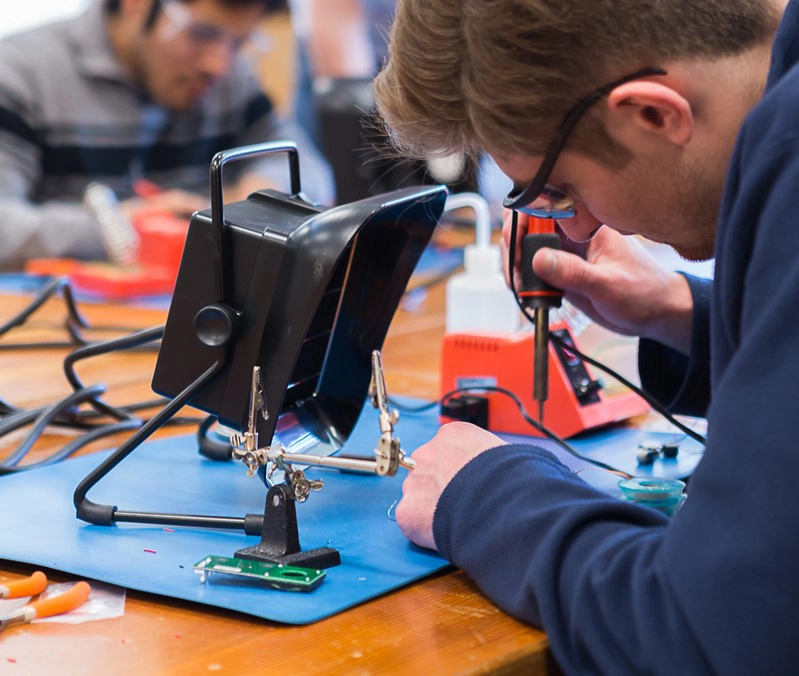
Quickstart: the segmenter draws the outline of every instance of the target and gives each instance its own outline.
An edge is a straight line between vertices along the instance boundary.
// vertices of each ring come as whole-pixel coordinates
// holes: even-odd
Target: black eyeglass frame
[[[508,209],[519,210],[531,203],[545,191],[550,174],[569,136],[582,116],[591,106],[618,86],[634,80],[653,75],[667,75],[666,71],[660,68],[646,68],[613,81],[591,92],[579,100],[571,110],[566,114],[545,155],[544,159],[535,176],[529,184],[523,188],[514,187],[503,200],[503,206]]]

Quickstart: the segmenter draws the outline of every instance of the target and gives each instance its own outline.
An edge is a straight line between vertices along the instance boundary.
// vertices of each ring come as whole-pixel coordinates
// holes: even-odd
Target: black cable
[[[166,399],[156,399],[123,406],[111,406],[99,398],[105,391],[105,387],[100,385],[85,387],[75,372],[74,366],[77,361],[123,349],[135,349],[159,339],[163,336],[164,327],[160,326],[102,342],[81,345],[64,359],[64,372],[74,392],[54,405],[27,410],[18,409],[0,399],[0,437],[30,424],[34,425],[19,445],[0,464],[0,475],[23,471],[56,463],[70,456],[94,440],[119,432],[136,429],[147,423],[133,415],[134,411],[153,407],[166,402]],[[50,424],[81,430],[83,434],[43,460],[20,467],[19,462],[26,456],[45,430]],[[55,290],[68,288],[62,283],[49,283],[31,305],[4,326],[5,330],[18,326]],[[175,425],[198,424],[198,419],[185,416],[170,418],[166,424]],[[95,423],[91,422],[109,416],[116,420],[111,423]],[[76,406],[81,403],[90,405],[94,411],[81,411]],[[71,309],[70,314],[77,316]]]
[[[10,465],[0,462],[0,475],[12,474],[52,465],[69,457],[90,443],[100,438],[116,433],[136,429],[139,425],[139,421],[131,419],[96,427],[68,443],[56,452],[44,459],[24,466]]]
[[[441,405],[439,401],[434,401],[416,406],[409,406],[399,403],[395,400],[389,397],[387,400],[390,405],[402,412],[411,413],[418,413],[426,411]]]
[[[106,391],[102,385],[84,386],[75,372],[74,366],[77,361],[119,350],[150,349],[149,345],[163,336],[164,326],[144,330],[102,342],[90,342],[80,332],[81,327],[101,331],[124,331],[125,327],[107,326],[90,327],[78,311],[67,278],[59,277],[50,280],[38,290],[32,301],[22,310],[0,327],[0,336],[23,324],[49,299],[60,291],[67,308],[67,319],[64,326],[71,340],[32,343],[0,344],[0,350],[77,347],[64,359],[64,372],[74,392],[52,405],[24,410],[0,400],[0,437],[29,425],[33,425],[22,441],[0,464],[0,475],[23,471],[54,464],[72,455],[94,440],[120,432],[139,428],[149,422],[133,415],[135,411],[154,407],[168,402],[162,398],[121,406],[111,406],[98,397]],[[43,460],[20,467],[19,464],[50,425],[80,430],[83,434]],[[198,418],[186,416],[168,418],[163,424],[176,425],[199,424]],[[88,411],[79,409],[78,404],[89,404],[94,410]],[[110,416],[115,422],[96,422]]]
[[[109,353],[114,351],[128,349],[158,340],[163,336],[165,326],[159,326],[132,334],[100,343],[95,343],[76,349],[67,356],[64,361],[64,372],[69,383],[76,390],[84,387],[74,370],[74,364],[84,359]],[[127,411],[111,406],[99,399],[94,399],[87,402],[97,411],[113,417],[119,420],[133,418]]]
[[[517,395],[506,388],[495,386],[474,386],[458,388],[444,394],[441,399],[442,404],[451,397],[462,392],[495,392],[509,397],[516,405],[523,419],[547,438],[557,444],[572,456],[576,458],[611,472],[624,475],[627,479],[632,477],[632,475],[602,461],[590,458],[581,454],[563,439],[535,420],[524,407],[523,403]]]
[[[16,429],[30,422],[30,417],[36,414],[33,420],[33,426],[19,445],[5,458],[0,466],[3,469],[16,466],[27,454],[46,428],[61,413],[72,410],[76,406],[93,398],[105,391],[105,387],[101,385],[95,385],[88,388],[82,388],[72,393],[52,406],[15,416],[15,423],[11,429]],[[5,429],[3,434],[11,430]]]
[[[161,396],[157,398],[116,407],[117,409],[131,413],[166,405],[170,400]],[[72,424],[76,426],[83,425],[87,427],[92,426],[90,421],[105,417],[105,415],[96,411],[78,411],[77,418]],[[201,418],[192,416],[173,416],[164,426],[199,424],[202,420]],[[143,422],[148,422],[146,418]]]
[[[71,340],[59,341],[43,341],[24,343],[0,343],[0,350],[37,349],[53,349],[86,345],[91,342],[79,329],[89,329],[93,331],[131,331],[136,329],[106,325],[92,326],[83,318],[78,309],[68,278],[64,277],[54,277],[45,283],[36,293],[33,299],[29,304],[10,319],[0,326],[0,338],[14,328],[22,326],[48,300],[60,292],[67,309],[67,316],[64,326]]]
[[[631,382],[612,369],[591,358],[575,349],[573,345],[567,345],[559,338],[550,334],[550,339],[576,356],[606,373],[617,380],[646,401],[654,410],[687,435],[704,445],[707,441],[704,437],[677,420],[658,402],[641,388]],[[514,268],[516,244],[516,238],[518,230],[518,212],[514,210],[512,214],[510,238],[508,256],[510,286],[514,297],[521,311],[528,320],[534,325],[535,321],[524,306],[518,295],[513,272]]]
[[[60,349],[74,347],[76,343],[65,341],[41,341],[37,342],[15,343],[0,343],[0,351],[23,350],[35,350]]]
[[[470,387],[462,387],[451,390],[442,395],[441,399],[414,407],[410,407],[400,404],[393,400],[389,400],[390,404],[401,411],[408,413],[420,413],[444,404],[447,400],[460,393],[472,392],[476,393],[495,392],[509,397],[515,404],[523,419],[547,438],[557,444],[572,456],[602,469],[631,478],[629,473],[598,460],[590,458],[581,454],[563,439],[556,435],[533,418],[525,408],[520,398],[510,390],[497,386],[477,385]]]
[[[550,334],[550,339],[559,346],[612,377],[644,399],[652,408],[669,422],[690,437],[702,444],[706,444],[706,438],[679,421],[672,415],[655,399],[645,391],[637,386],[609,367],[577,350],[573,344],[568,344],[556,335]]]
[[[13,328],[20,326],[44,304],[52,296],[61,291],[67,308],[69,320],[78,326],[86,328],[88,324],[78,312],[67,278],[63,277],[56,277],[47,283],[36,295],[30,304],[0,327],[0,337]]]

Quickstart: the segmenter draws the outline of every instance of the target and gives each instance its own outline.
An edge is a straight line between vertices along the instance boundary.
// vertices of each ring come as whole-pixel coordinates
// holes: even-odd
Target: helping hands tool
[[[320,490],[323,486],[322,479],[309,479],[303,470],[294,464],[308,465],[394,477],[399,468],[413,469],[413,461],[405,457],[398,439],[394,437],[393,430],[398,418],[398,413],[389,409],[380,353],[376,349],[371,355],[373,388],[372,403],[379,412],[380,436],[372,458],[362,458],[291,453],[280,443],[275,441],[269,446],[259,447],[257,425],[258,415],[268,420],[260,367],[253,367],[247,426],[245,433],[231,435],[232,457],[246,465],[248,476],[263,475],[262,479],[271,479],[276,469],[283,473],[283,482],[272,482],[266,497],[261,542],[257,545],[239,550],[235,554],[235,558],[319,569],[340,565],[339,551],[329,547],[304,550],[300,548],[295,505],[306,501],[311,492]]]
[[[12,625],[28,623],[36,619],[53,616],[66,613],[76,609],[85,603],[89,596],[91,590],[89,585],[84,581],[79,581],[65,593],[49,598],[30,603],[13,611],[10,615],[0,618],[0,631]],[[30,577],[4,585],[0,585],[0,598],[20,598],[40,594],[47,587],[47,577],[42,573],[36,570]]]
[[[405,455],[398,439],[392,434],[399,415],[397,411],[389,409],[388,398],[380,351],[374,350],[371,356],[373,382],[372,403],[379,413],[380,438],[374,451],[375,459],[343,456],[321,456],[288,452],[280,443],[264,448],[258,448],[258,434],[256,430],[256,419],[259,414],[265,417],[269,415],[265,408],[260,368],[256,366],[253,370],[248,428],[242,435],[234,434],[230,440],[233,447],[233,458],[241,461],[247,468],[247,476],[254,476],[261,466],[269,466],[269,476],[278,468],[285,473],[286,481],[298,502],[304,502],[312,490],[320,490],[323,486],[322,480],[308,480],[302,469],[294,469],[293,464],[311,465],[346,471],[362,472],[382,476],[394,476],[399,468],[413,469],[416,463]]]
[[[561,249],[561,239],[555,231],[555,220],[531,217],[528,223],[528,232],[522,240],[521,278],[521,288],[518,294],[524,307],[534,310],[535,337],[534,350],[534,388],[533,397],[538,401],[538,423],[543,424],[544,405],[548,395],[549,329],[549,309],[560,307],[563,295],[563,291],[552,286],[541,279],[533,270],[532,261],[537,251],[542,248]]]

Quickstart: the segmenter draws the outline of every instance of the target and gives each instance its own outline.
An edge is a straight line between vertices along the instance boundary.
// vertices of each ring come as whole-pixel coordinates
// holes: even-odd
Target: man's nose
[[[200,60],[200,67],[204,74],[216,78],[226,75],[230,69],[232,65],[234,57],[234,51],[226,40],[219,40],[205,49]]]
[[[570,218],[558,220],[558,223],[567,236],[573,241],[578,242],[588,241],[603,223],[592,214],[584,204],[579,203],[574,206],[576,206],[576,215]]]

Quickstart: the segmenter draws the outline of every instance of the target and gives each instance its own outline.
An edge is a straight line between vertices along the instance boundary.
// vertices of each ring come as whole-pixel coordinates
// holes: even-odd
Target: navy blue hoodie
[[[587,486],[546,451],[530,446],[501,446],[479,455],[458,473],[441,497],[434,516],[434,537],[440,552],[470,575],[487,595],[509,613],[546,630],[557,661],[567,673],[760,674],[797,673],[799,658],[799,439],[793,423],[799,420],[799,68],[799,0],[793,0],[787,9],[775,44],[768,90],[743,125],[731,164],[722,206],[716,248],[715,283],[690,280],[695,302],[691,361],[651,342],[642,341],[639,357],[644,384],[679,411],[707,414],[709,431],[705,454],[692,479],[688,501],[671,521],[651,509],[608,497]]]

